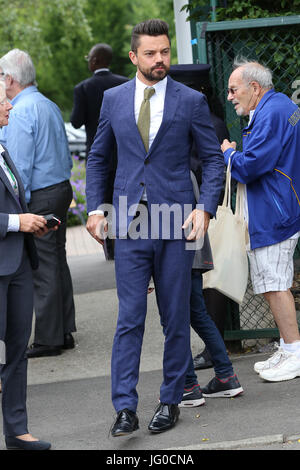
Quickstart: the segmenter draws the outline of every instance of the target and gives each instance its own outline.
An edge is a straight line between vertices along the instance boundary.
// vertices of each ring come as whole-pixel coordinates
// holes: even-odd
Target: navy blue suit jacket
[[[87,167],[87,212],[95,210],[105,202],[108,181],[110,150],[116,140],[118,152],[118,163],[114,185],[114,195],[113,199],[117,217],[117,235],[119,231],[119,196],[127,196],[127,207],[139,204],[145,186],[149,204],[166,204],[170,206],[176,202],[182,207],[189,204],[194,207],[195,202],[190,174],[190,160],[192,144],[195,143],[197,155],[201,160],[203,177],[198,204],[204,204],[204,210],[215,216],[215,214],[223,181],[224,166],[222,153],[211,120],[206,98],[204,95],[168,77],[162,123],[148,153],[145,149],[136,124],[134,112],[135,79],[105,92],[96,136],[89,155]],[[134,210],[126,216],[127,229],[134,216]]]
[[[16,168],[6,149],[2,156],[17,179],[19,190],[19,200],[15,195],[12,187],[3,169],[0,166],[0,276],[10,275],[16,272],[21,263],[23,254],[24,243],[27,249],[32,267],[35,270],[38,266],[38,259],[32,235],[28,233],[16,232],[8,232],[8,214],[18,214],[28,212],[23,185]]]

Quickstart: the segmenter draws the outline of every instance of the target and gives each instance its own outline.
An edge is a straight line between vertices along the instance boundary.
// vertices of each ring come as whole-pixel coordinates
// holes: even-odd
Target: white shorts
[[[294,269],[293,256],[299,238],[294,236],[284,241],[276,244],[247,251],[250,264],[250,272],[254,294],[259,294],[271,291],[285,291],[292,287],[294,274]]]

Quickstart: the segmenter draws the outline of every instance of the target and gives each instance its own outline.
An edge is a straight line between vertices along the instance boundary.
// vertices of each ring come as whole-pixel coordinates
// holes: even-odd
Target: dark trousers
[[[32,273],[28,257],[26,251],[24,250],[23,260],[17,272],[8,276],[0,276],[0,339],[5,342],[6,350],[6,363],[0,365],[1,369],[2,401],[3,427],[5,436],[14,436],[28,433],[27,424],[26,398],[27,382],[27,358],[25,353],[31,333],[33,306],[33,288]]]
[[[216,375],[220,378],[225,378],[233,375],[234,374],[231,362],[228,356],[224,342],[224,341],[216,325],[207,312],[202,290],[202,275],[200,272],[192,270],[192,286],[190,302],[191,320],[191,326],[204,342],[208,350],[213,361]],[[187,388],[199,382],[194,370],[192,354],[190,352],[190,360],[186,378],[185,387]]]
[[[62,223],[57,231],[50,231],[43,237],[34,237],[39,258],[39,267],[34,273],[34,289],[35,329],[34,342],[43,345],[64,345],[64,334],[76,331],[75,320],[75,312],[72,281],[70,271],[67,262],[65,246],[66,242],[66,224],[67,212],[72,199],[72,190],[69,180],[56,185],[32,192],[29,208],[30,212],[40,215],[53,213],[61,219]]]
[[[147,292],[151,275],[155,283],[155,290],[165,336],[163,363],[163,380],[160,390],[160,402],[173,404],[181,402],[184,386],[185,376],[188,365],[190,346],[190,328],[189,307],[191,278],[190,274],[194,256],[194,252],[185,249],[185,240],[161,240],[141,239],[133,240],[129,238],[115,240],[115,261],[117,288],[119,300],[119,313],[116,333],[114,339],[112,357],[112,399],[116,411],[127,408],[135,412],[137,407],[138,395],[136,390],[139,374],[140,357],[142,345],[147,307]]]
[[[208,288],[203,290],[203,295],[208,314],[210,315],[212,319],[215,323],[223,339],[224,339],[224,334],[226,318],[227,310],[227,304],[230,299],[215,289]]]

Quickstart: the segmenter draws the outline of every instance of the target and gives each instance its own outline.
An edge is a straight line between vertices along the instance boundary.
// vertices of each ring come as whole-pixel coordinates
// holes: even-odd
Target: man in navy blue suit
[[[165,340],[163,363],[163,381],[160,391],[160,403],[148,427],[152,433],[163,432],[176,424],[179,414],[178,404],[182,398],[190,351],[190,330],[189,305],[191,281],[191,269],[194,256],[193,241],[204,236],[211,218],[215,213],[222,184],[224,166],[219,144],[211,122],[208,105],[204,95],[181,84],[167,76],[170,65],[170,43],[167,24],[160,20],[149,20],[134,26],[129,58],[137,68],[136,78],[128,82],[105,92],[97,133],[89,155],[87,167],[87,200],[89,217],[86,227],[93,237],[101,243],[111,228],[115,235],[115,263],[117,287],[119,300],[119,314],[112,354],[112,400],[118,415],[111,431],[113,436],[127,435],[138,429],[137,405],[138,397],[136,389],[147,305],[147,293],[149,282],[153,275],[159,311],[163,313]],[[194,198],[190,172],[190,157],[193,140],[202,163],[203,180],[198,205],[194,209]],[[118,151],[118,163],[114,185],[113,208],[110,215],[103,206],[108,181],[110,150],[116,141]],[[186,230],[190,225],[192,230],[186,236]]]

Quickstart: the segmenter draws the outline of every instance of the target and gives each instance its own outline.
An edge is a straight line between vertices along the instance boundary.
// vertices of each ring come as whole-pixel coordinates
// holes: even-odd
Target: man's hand
[[[48,232],[48,229],[46,225],[47,223],[46,219],[42,216],[37,215],[29,213],[25,213],[23,214],[19,214],[20,226],[18,230],[22,232],[33,233],[38,236],[41,236]]]
[[[102,245],[104,244],[104,239],[106,238],[108,229],[108,224],[106,218],[102,215],[95,214],[90,216],[89,216],[87,221],[86,228],[93,238],[97,241]]]
[[[197,240],[204,237],[204,236],[207,231],[209,225],[210,217],[209,213],[199,209],[194,209],[190,214],[183,224],[182,228],[185,229],[192,223],[192,229],[190,233],[187,238],[187,240]]]
[[[236,145],[237,145],[235,141],[231,142],[230,142],[226,139],[224,139],[222,144],[221,145],[221,149],[223,153],[228,149],[231,148],[235,150],[236,150]]]

